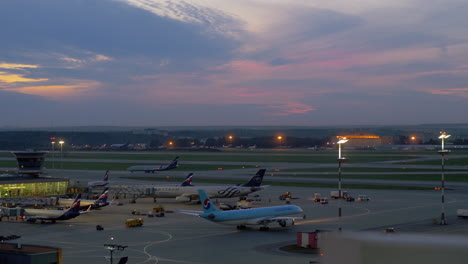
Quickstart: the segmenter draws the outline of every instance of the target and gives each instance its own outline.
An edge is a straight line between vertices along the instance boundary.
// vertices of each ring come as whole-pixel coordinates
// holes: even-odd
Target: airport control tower
[[[45,155],[49,152],[45,151],[19,151],[15,152],[10,152],[16,157],[18,166],[18,174],[25,176],[39,177],[40,174],[43,173],[43,168],[45,157]]]

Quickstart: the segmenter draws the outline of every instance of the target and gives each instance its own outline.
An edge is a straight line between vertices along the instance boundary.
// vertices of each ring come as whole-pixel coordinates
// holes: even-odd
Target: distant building
[[[379,136],[375,134],[368,132],[364,131],[361,131],[346,135],[343,136],[350,140],[346,143],[346,147],[367,148],[369,148],[379,146],[382,144],[382,138]]]

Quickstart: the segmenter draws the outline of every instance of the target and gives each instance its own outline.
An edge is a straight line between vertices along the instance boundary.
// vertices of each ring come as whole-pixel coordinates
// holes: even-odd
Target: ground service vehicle
[[[369,197],[368,196],[364,194],[360,194],[360,196],[359,194],[357,200],[360,201],[369,201]]]
[[[292,197],[290,192],[287,192],[279,196],[279,200],[286,200],[287,198],[291,199]]]
[[[344,199],[349,196],[349,195],[348,191],[346,191],[342,190],[341,192],[341,196],[340,198],[339,191],[331,191],[330,193],[330,197],[334,199],[342,198]]]
[[[319,193],[314,193],[314,197],[313,201],[316,202],[320,202],[321,198],[321,194]]]
[[[143,225],[143,220],[140,218],[136,219],[128,219],[125,221],[125,225],[128,227],[132,227],[141,226]]]
[[[152,213],[155,215],[153,216],[160,217],[164,217],[165,215],[165,209],[163,205],[159,205],[155,207],[154,207],[152,211]]]

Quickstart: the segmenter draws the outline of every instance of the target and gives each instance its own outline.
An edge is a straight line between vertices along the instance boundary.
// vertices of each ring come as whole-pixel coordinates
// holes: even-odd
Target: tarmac
[[[174,213],[166,213],[165,217],[153,217],[143,216],[144,226],[127,228],[124,224],[126,219],[138,217],[130,213],[135,210],[145,213],[151,210],[157,204],[163,204],[168,211],[179,209],[201,210],[201,205],[177,203],[172,199],[158,199],[156,204],[152,198],[138,198],[135,204],[129,203],[130,199],[119,199],[124,204],[120,206],[115,204],[72,219],[54,224],[30,224],[14,220],[0,222],[0,235],[22,235],[14,242],[24,244],[37,244],[63,248],[63,263],[69,264],[96,263],[109,263],[109,251],[103,244],[112,244],[128,246],[125,250],[113,252],[115,264],[120,256],[129,256],[129,264],[140,263],[212,263],[235,264],[239,263],[304,264],[320,260],[319,255],[287,252],[280,249],[285,246],[295,244],[296,232],[312,232],[318,230],[336,231],[340,228],[346,231],[372,230],[376,232],[382,232],[389,227],[393,227],[396,232],[437,234],[468,235],[468,220],[456,218],[456,209],[468,207],[468,193],[456,190],[446,191],[444,204],[448,225],[438,225],[441,214],[441,192],[435,190],[415,191],[393,190],[349,190],[352,196],[365,193],[372,200],[348,202],[341,200],[330,199],[328,204],[315,203],[312,199],[315,192],[326,196],[334,189],[324,188],[284,187],[271,186],[260,192],[252,206],[265,206],[286,204],[277,198],[288,190],[296,198],[289,201],[303,208],[306,218],[297,222],[294,226],[287,228],[273,226],[267,232],[252,228],[238,231],[235,226],[218,225],[195,216]],[[56,170],[50,175],[67,176],[76,180],[85,181],[99,180],[104,173],[97,171],[82,171]],[[158,184],[158,182],[137,181],[119,178],[132,175],[124,172],[110,175],[111,185],[122,184]],[[234,203],[239,199],[232,198],[217,202]],[[255,170],[244,171],[247,180]],[[102,225],[105,229],[101,231],[96,230],[96,225]],[[342,218],[338,217],[338,209],[342,207]],[[158,174],[142,174],[157,178]],[[170,175],[177,175],[176,171]]]

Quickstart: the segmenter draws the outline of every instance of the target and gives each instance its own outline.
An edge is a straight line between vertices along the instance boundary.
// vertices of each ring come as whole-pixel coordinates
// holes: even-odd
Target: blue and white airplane
[[[127,168],[127,170],[133,173],[135,171],[143,171],[146,173],[154,173],[157,171],[164,171],[174,169],[178,167],[178,161],[179,157],[178,156],[167,165],[166,166],[162,165],[138,165]]]
[[[88,182],[88,186],[91,187],[103,187],[107,186],[110,182],[109,181],[109,170],[106,170],[104,178],[100,181],[96,181]]]
[[[204,211],[179,210],[180,213],[199,216],[205,219],[216,223],[230,225],[236,225],[238,229],[245,229],[247,225],[261,225],[260,230],[267,230],[269,229],[268,225],[274,222],[278,223],[280,227],[285,227],[294,225],[296,219],[303,219],[303,217],[292,217],[288,215],[295,215],[303,213],[303,211],[300,207],[293,205],[274,206],[268,207],[246,209],[226,211],[220,211],[210,199],[204,190],[200,189],[198,191],[201,203]]]
[[[24,216],[28,222],[35,222],[39,219],[41,222],[50,221],[54,223],[58,220],[66,220],[74,218],[85,212],[80,212],[79,207],[80,209],[81,194],[78,194],[73,203],[71,207],[67,210],[57,210],[35,209],[24,209]]]

